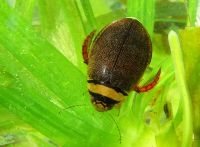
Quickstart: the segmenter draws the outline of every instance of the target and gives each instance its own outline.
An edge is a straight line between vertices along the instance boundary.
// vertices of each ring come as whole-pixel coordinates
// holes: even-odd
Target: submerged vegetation
[[[105,0],[60,0],[56,1],[40,0],[3,0],[0,6],[0,99],[0,145],[14,146],[70,146],[74,147],[85,146],[93,146],[98,145],[99,147],[110,146],[133,147],[131,146],[150,147],[175,147],[180,146],[184,147],[195,146],[199,146],[200,142],[200,101],[198,97],[200,93],[200,88],[198,82],[200,69],[199,64],[199,43],[200,29],[195,27],[197,7],[197,0],[169,2],[165,0],[148,0],[148,2],[141,0],[115,0],[111,1]],[[142,84],[146,83],[145,79],[151,79],[156,73],[161,66],[161,77],[157,86],[152,90],[147,93],[138,94],[134,92],[127,98],[120,109],[114,109],[108,112],[100,113],[94,110],[90,103],[86,82],[86,67],[83,63],[81,48],[85,36],[95,29],[99,30],[107,24],[115,20],[124,17],[135,17],[142,22],[147,29],[152,39],[153,47],[153,57],[150,65],[140,83]]]

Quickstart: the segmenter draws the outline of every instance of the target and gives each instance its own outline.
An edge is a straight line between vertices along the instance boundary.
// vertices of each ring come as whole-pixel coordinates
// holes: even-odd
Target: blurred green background
[[[0,4],[0,146],[13,147],[11,146],[21,147],[34,146],[45,147],[64,146],[75,147],[88,146],[109,147],[113,146],[118,147],[175,147],[179,146],[186,147],[192,146],[196,147],[200,147],[200,88],[199,83],[200,69],[199,62],[200,50],[199,38],[200,34],[199,21],[200,15],[197,16],[198,0],[176,0],[172,1],[164,0],[59,0],[55,1],[51,0],[2,0]],[[114,109],[108,112],[101,113],[94,110],[90,103],[90,98],[87,92],[87,67],[83,62],[81,51],[83,39],[94,29],[99,31],[106,25],[117,19],[125,17],[135,17],[142,22],[148,31],[152,39],[153,49],[153,55],[151,63],[147,69],[141,82],[141,86],[154,76],[159,68],[161,68],[161,76],[158,85],[152,90],[146,93],[139,94],[132,92],[123,104],[120,109]]]

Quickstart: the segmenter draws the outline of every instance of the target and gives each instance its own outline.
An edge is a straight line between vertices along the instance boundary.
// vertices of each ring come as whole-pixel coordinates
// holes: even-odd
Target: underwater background
[[[175,147],[179,146],[184,147],[200,147],[200,87],[199,83],[200,71],[200,43],[199,39],[200,33],[200,1],[196,0],[59,0],[55,1],[49,0],[2,0],[0,4],[0,146],[12,147],[13,146],[19,147],[34,146],[44,147],[65,146],[73,147],[88,146],[109,147],[113,146],[118,147]],[[82,44],[84,39],[91,31],[95,30],[99,31],[105,26],[113,21],[125,17],[135,17],[143,24],[148,31],[151,37],[153,48],[153,56],[151,62],[144,75],[140,83],[142,85],[150,81],[146,79],[152,79],[160,67],[161,69],[161,75],[158,84],[150,91],[146,93],[140,93],[132,92],[125,100],[120,109],[114,109],[110,111],[101,113],[96,111],[91,104],[87,88],[87,66],[83,63],[82,52]]]

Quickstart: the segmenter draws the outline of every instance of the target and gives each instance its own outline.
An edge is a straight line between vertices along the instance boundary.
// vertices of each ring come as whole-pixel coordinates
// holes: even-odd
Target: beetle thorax
[[[112,109],[112,107],[113,107],[120,104],[124,99],[125,96],[121,93],[116,91],[115,89],[108,87],[104,85],[92,83],[88,83],[88,89],[91,96],[91,99],[92,103],[96,109],[96,110],[101,111],[106,111]]]

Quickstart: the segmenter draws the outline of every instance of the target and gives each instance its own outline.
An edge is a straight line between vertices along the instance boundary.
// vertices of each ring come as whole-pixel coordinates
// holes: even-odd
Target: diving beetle
[[[106,111],[111,109],[115,106],[120,106],[129,92],[133,90],[137,92],[144,92],[149,90],[153,88],[157,83],[159,79],[161,71],[160,69],[150,83],[144,86],[140,87],[138,85],[141,78],[146,69],[150,62],[152,57],[152,46],[150,37],[148,33],[143,26],[137,19],[131,18],[122,18],[124,19],[117,20],[106,26],[95,36],[95,31],[91,32],[86,38],[83,43],[82,50],[82,54],[85,62],[88,66],[88,90],[91,97],[91,101],[97,111]]]

